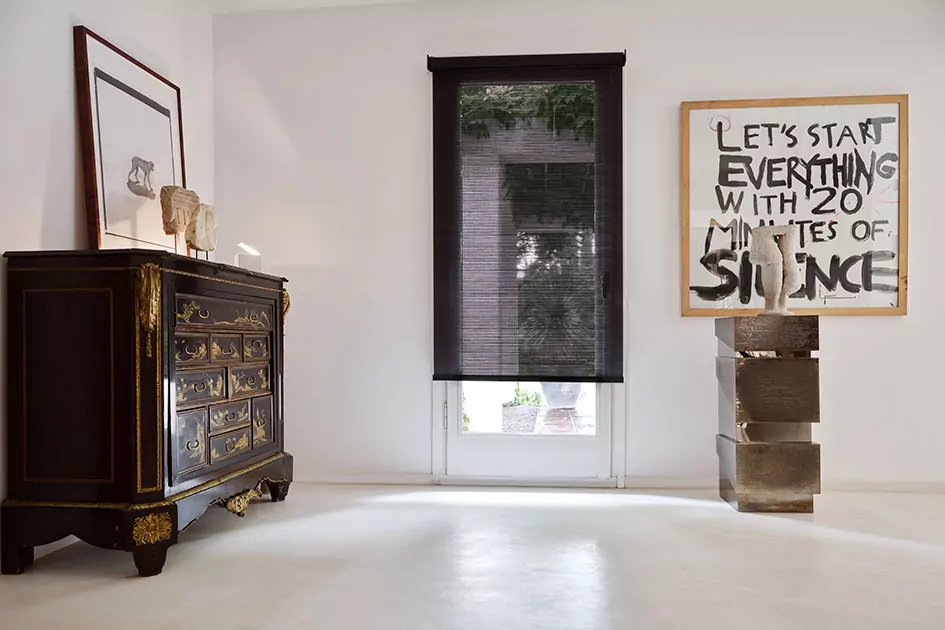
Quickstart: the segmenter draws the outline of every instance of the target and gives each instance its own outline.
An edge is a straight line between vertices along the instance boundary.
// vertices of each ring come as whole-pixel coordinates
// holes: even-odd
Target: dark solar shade
[[[622,54],[430,59],[434,80],[434,378],[438,380],[516,380],[582,382],[619,382],[623,380],[622,327]]]

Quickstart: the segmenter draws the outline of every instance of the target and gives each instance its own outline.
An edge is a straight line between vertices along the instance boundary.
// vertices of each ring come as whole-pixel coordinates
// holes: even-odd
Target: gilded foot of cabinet
[[[224,500],[220,500],[216,503],[223,507],[233,514],[240,517],[244,517],[253,499],[261,498],[263,494],[263,488],[267,487],[272,501],[275,502],[285,501],[291,481],[286,479],[263,479],[253,488],[232,496]]]
[[[32,564],[34,548],[73,535],[85,542],[101,548],[131,552],[140,576],[147,577],[161,573],[169,548],[178,542],[179,533],[204,513],[209,505],[252,493],[260,497],[259,488],[271,478],[285,481],[273,482],[271,487],[284,487],[286,492],[292,476],[292,457],[288,454],[281,454],[263,463],[221,478],[220,482],[191,493],[187,492],[152,504],[62,504],[8,500],[2,507],[2,574],[20,574]]]
[[[89,544],[107,549],[129,551],[133,554],[141,576],[159,574],[167,548],[176,543],[178,534],[177,510],[174,504],[138,509],[134,506],[107,505],[95,506],[82,506],[78,504],[55,505],[10,501],[2,507],[2,574],[20,574],[29,567],[33,559],[34,548],[72,535]]]
[[[167,551],[167,547],[159,548],[145,548],[132,552],[135,565],[141,577],[150,577],[161,573],[166,559]]]
[[[283,479],[284,480],[269,480],[267,484],[272,502],[284,501],[286,499],[291,481]]]

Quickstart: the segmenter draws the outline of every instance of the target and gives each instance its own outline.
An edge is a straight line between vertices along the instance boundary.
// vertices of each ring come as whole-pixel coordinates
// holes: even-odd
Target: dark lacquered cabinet
[[[178,533],[216,503],[241,516],[250,500],[266,490],[274,502],[285,498],[292,475],[292,456],[284,451],[283,384],[284,323],[289,304],[285,279],[161,252],[144,250],[107,250],[80,252],[7,252],[7,499],[2,503],[2,573],[21,573],[32,562],[33,548],[72,534],[93,545],[132,552],[140,575],[160,573],[167,549],[177,541]]]

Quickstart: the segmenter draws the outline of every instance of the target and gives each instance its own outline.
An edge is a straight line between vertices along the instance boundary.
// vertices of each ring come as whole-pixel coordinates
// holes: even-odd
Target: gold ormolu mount
[[[741,512],[813,512],[813,496],[820,493],[820,445],[811,442],[811,424],[819,421],[819,363],[810,353],[819,350],[819,320],[814,316],[725,317],[716,321],[716,335],[720,343],[716,369],[719,388],[719,432],[717,439],[720,496]]]
[[[136,285],[138,313],[141,327],[146,332],[146,357],[151,358],[153,353],[152,334],[160,323],[161,299],[161,270],[155,263],[144,263],[138,269],[136,280]]]
[[[266,479],[260,481],[255,487],[227,498],[218,500],[216,504],[224,507],[231,513],[243,518],[250,504],[253,499],[262,497],[263,492],[262,487],[271,483],[285,483],[287,480]]]

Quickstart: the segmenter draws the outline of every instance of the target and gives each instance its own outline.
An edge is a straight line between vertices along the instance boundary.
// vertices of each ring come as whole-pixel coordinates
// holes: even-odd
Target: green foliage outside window
[[[548,130],[558,135],[566,131],[573,132],[575,138],[590,143],[594,141],[595,127],[595,94],[594,85],[590,83],[572,84],[525,84],[503,85],[465,86],[460,90],[460,130],[463,135],[478,138],[488,138],[492,129],[512,129],[520,125],[528,127],[537,122],[544,124]]]
[[[536,392],[528,390],[522,388],[521,383],[516,383],[516,387],[513,399],[503,404],[503,407],[517,407],[522,406],[537,407],[541,405],[541,396]]]

